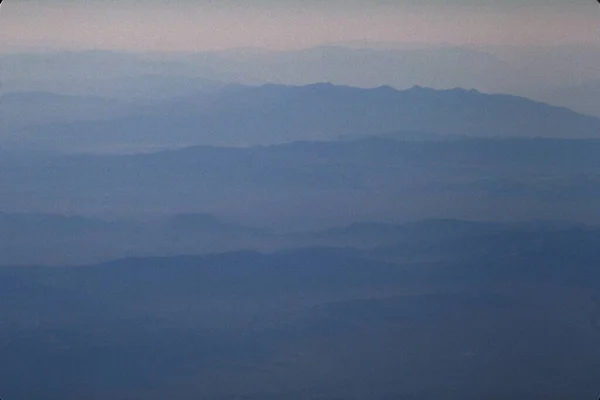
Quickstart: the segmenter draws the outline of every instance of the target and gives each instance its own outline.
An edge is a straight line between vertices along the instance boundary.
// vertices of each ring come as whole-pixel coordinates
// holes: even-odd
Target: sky
[[[543,45],[581,43],[600,44],[600,7],[595,0],[430,0],[193,0],[5,0],[0,15],[0,51],[27,49],[110,49],[140,51],[196,51],[241,48],[295,49],[342,42],[379,42],[468,45]]]

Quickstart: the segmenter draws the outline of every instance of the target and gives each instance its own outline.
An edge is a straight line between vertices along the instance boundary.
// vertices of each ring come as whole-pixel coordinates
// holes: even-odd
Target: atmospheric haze
[[[592,1],[445,1],[311,1],[117,1],[48,1],[21,0],[5,2],[0,30],[2,50],[10,50],[15,48],[110,49],[141,51],[192,51],[254,47],[276,49],[296,49],[331,43],[358,41],[469,45],[548,45],[599,42],[597,4]]]
[[[477,400],[598,399],[600,362],[600,10],[595,0],[430,0],[196,0],[4,0],[0,20],[0,398],[30,400],[235,400]]]

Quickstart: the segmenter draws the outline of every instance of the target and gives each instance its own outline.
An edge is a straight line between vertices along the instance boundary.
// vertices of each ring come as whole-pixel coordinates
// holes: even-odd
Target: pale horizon
[[[66,1],[42,2],[31,0],[7,1],[3,4],[0,19],[0,52],[15,52],[45,49],[60,50],[115,50],[141,52],[163,51],[185,52],[208,51],[248,48],[275,50],[296,50],[318,46],[352,42],[466,46],[547,46],[577,44],[600,45],[600,8],[596,2],[513,1],[499,5],[488,1],[436,1],[423,5],[413,1],[396,2],[384,1],[367,2],[355,1],[304,2],[300,5],[286,2],[251,1],[240,4],[234,1],[210,2],[167,1],[163,2],[147,1]]]

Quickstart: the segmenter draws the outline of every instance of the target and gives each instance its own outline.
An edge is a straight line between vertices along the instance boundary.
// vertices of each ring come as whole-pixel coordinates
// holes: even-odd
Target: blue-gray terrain
[[[327,47],[294,52],[243,51],[158,55],[94,52],[0,56],[4,71],[0,101],[0,395],[4,400],[271,399],[473,400],[478,399],[596,399],[600,388],[600,118],[593,117],[594,73],[599,52],[583,49],[556,50],[554,61],[533,50],[525,54],[457,48],[371,50]],[[581,82],[568,81],[560,70],[575,54],[581,63]],[[494,94],[502,91],[551,99],[553,104],[573,104],[590,115],[512,95]],[[551,61],[553,85],[534,79],[534,66]]]
[[[233,85],[148,104],[99,103],[100,99],[71,97],[51,98],[45,93],[9,95],[2,97],[3,109],[17,108],[19,100],[27,95],[30,103],[22,106],[32,116],[29,126],[15,126],[0,135],[0,146],[10,149],[73,152],[137,152],[164,148],[197,145],[245,146],[277,144],[301,140],[330,140],[345,136],[390,134],[399,131],[415,131],[443,137],[454,136],[496,137],[597,138],[600,127],[600,119],[576,113],[567,109],[508,95],[491,95],[465,89],[435,90],[416,86],[406,90],[397,90],[388,86],[366,89],[326,84],[314,84],[305,86],[266,85],[255,87]],[[38,109],[46,110],[48,100],[58,108],[63,105],[63,114],[73,110],[71,121],[60,120],[50,123],[35,123],[36,118],[43,118]],[[99,114],[90,120],[83,117],[88,109],[96,109]]]
[[[234,224],[288,231],[315,229],[366,221],[397,222],[434,218],[451,218],[475,220],[524,221],[535,219],[559,219],[595,223],[600,222],[597,206],[600,193],[597,188],[600,144],[597,140],[463,138],[450,140],[417,140],[401,138],[409,134],[322,142],[297,142],[278,145],[235,148],[203,146],[145,154],[123,155],[14,155],[0,159],[1,210],[7,213],[37,213],[90,216],[105,219],[152,219],[181,213],[212,214]]]
[[[246,251],[217,255],[158,258],[131,258],[103,264],[74,267],[0,267],[0,350],[2,355],[0,389],[6,398],[49,399],[198,399],[342,399],[543,399],[586,398],[595,396],[600,368],[599,228],[543,223],[507,225],[445,221],[432,221],[402,226],[363,226],[319,234],[325,237],[381,237],[380,244],[361,249],[322,247],[283,251],[268,254]]]

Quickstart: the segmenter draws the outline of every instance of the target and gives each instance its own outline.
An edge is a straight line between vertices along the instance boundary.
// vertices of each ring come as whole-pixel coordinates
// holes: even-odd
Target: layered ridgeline
[[[72,400],[99,398],[132,399],[274,399],[445,399],[539,399],[594,398],[600,366],[599,229],[551,224],[515,225],[477,224],[454,221],[435,221],[395,227],[357,226],[324,234],[393,237],[396,243],[368,249],[307,249],[265,254],[245,251],[218,255],[127,259],[94,266],[63,268],[34,267],[0,268],[0,348],[3,397],[37,400],[53,398]]]
[[[235,85],[143,106],[121,107],[103,105],[94,121],[68,122],[16,128],[3,132],[0,143],[5,148],[38,149],[69,151],[139,151],[147,149],[196,145],[244,145],[273,144],[299,140],[329,140],[345,136],[389,134],[398,131],[426,132],[429,137],[469,136],[496,137],[594,138],[600,131],[600,119],[582,115],[563,108],[555,107],[514,96],[485,94],[474,90],[453,89],[441,91],[418,87],[406,90],[398,90],[388,87],[364,89],[326,84],[315,84],[306,86],[291,86],[269,85],[253,87]],[[42,107],[44,94],[29,96],[32,107]],[[81,98],[80,114],[85,115],[85,104],[95,105],[98,100]],[[28,107],[22,101],[23,97],[13,95],[2,101],[9,103],[21,100],[21,107]]]
[[[141,155],[77,155],[25,157],[2,157],[0,180],[0,211],[9,212],[93,215],[109,218],[161,216],[183,213],[210,213],[243,225],[288,230],[320,229],[363,221],[393,222],[429,218],[448,218],[486,220],[503,220],[560,219],[596,223],[600,222],[597,205],[600,197],[597,171],[600,167],[600,140],[515,139],[474,139],[417,141],[387,137],[325,142],[299,142],[273,146],[237,148],[203,146]]]
[[[294,51],[274,51],[246,49],[192,53],[147,54],[103,51],[92,51],[22,54],[0,54],[0,62],[3,68],[2,87],[5,92],[41,91],[80,96],[95,96],[130,101],[161,99],[188,95],[218,86],[217,82],[256,85],[267,83],[302,85],[318,82],[364,87],[388,85],[398,88],[408,88],[416,84],[439,89],[455,87],[474,88],[490,93],[511,93],[569,107],[581,112],[598,115],[597,66],[600,62],[600,50],[595,46],[573,45],[510,47],[486,46],[485,50],[456,46],[407,45],[386,43],[347,43],[336,46],[324,46]]]
[[[200,255],[236,251],[278,251],[312,247],[370,250],[388,253],[393,257],[412,257],[431,259],[444,259],[459,249],[469,250],[472,256],[481,256],[496,247],[504,252],[515,248],[524,249],[543,238],[547,244],[570,236],[574,242],[587,235],[588,240],[600,245],[600,230],[597,226],[555,221],[534,221],[519,223],[492,223],[451,220],[431,220],[399,224],[376,222],[356,222],[346,226],[319,230],[285,233],[264,229],[255,229],[226,222],[206,214],[184,214],[148,220],[123,219],[119,220],[107,220],[85,217],[69,217],[47,214],[0,214],[0,265],[76,265],[98,263],[126,257],[165,257],[181,255]]]
[[[141,94],[125,93],[108,101],[101,92],[51,94],[38,92],[5,95],[0,103],[0,266],[0,290],[0,397],[21,399],[266,399],[538,399],[595,398],[600,367],[599,333],[600,163],[600,120],[518,97],[458,89],[438,91],[419,87],[402,91],[387,87],[363,89],[325,84],[302,86],[214,86],[182,78],[167,96],[147,78],[140,78]],[[198,85],[198,93],[189,93],[187,85]]]

